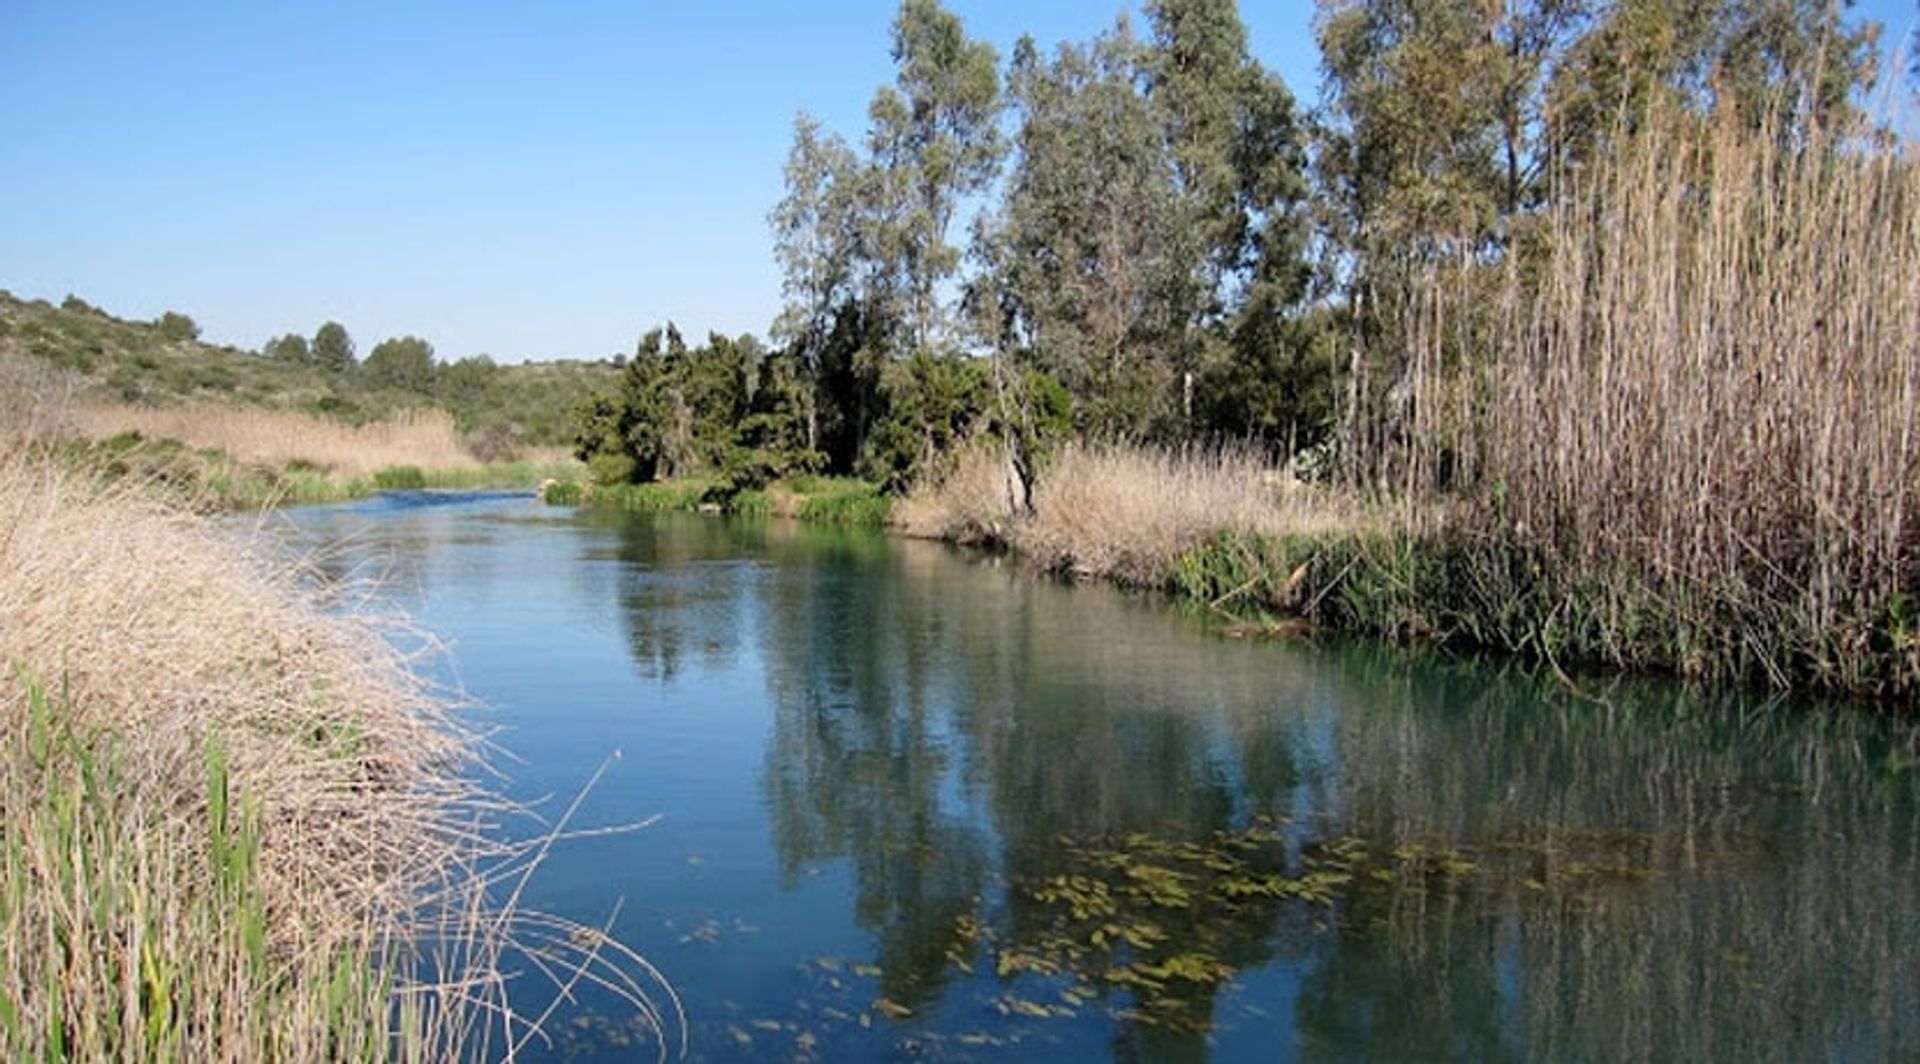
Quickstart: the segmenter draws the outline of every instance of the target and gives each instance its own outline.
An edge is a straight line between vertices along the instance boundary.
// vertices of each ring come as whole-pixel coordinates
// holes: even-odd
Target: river
[[[1645,680],[1581,676],[1571,684],[1531,667],[1333,639],[1276,642],[1227,638],[1204,618],[1152,598],[1035,579],[1012,563],[880,535],[782,522],[550,509],[521,496],[394,494],[354,504],[291,511],[274,523],[336,575],[380,580],[380,595],[444,645],[424,665],[483,705],[474,719],[498,730],[497,787],[554,815],[604,766],[573,827],[655,822],[643,829],[563,841],[530,883],[529,905],[610,929],[660,967],[686,1004],[689,1059],[1914,1059],[1920,1048],[1920,733],[1879,713]],[[628,1012],[590,992],[550,1024],[542,1059],[615,1060],[653,1052]]]

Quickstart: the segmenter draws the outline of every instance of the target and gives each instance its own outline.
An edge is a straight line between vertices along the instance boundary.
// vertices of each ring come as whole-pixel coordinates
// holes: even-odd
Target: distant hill
[[[568,412],[594,390],[613,382],[619,370],[609,361],[568,360],[500,365],[481,357],[437,364],[416,388],[399,388],[377,383],[359,366],[339,373],[318,365],[200,341],[190,317],[172,312],[153,322],[121,319],[72,295],[57,305],[44,300],[24,300],[0,289],[0,359],[36,360],[75,376],[95,400],[164,406],[207,401],[304,411],[356,423],[384,417],[403,409],[433,406],[452,411],[460,431],[483,450],[521,444],[547,446],[569,442]]]

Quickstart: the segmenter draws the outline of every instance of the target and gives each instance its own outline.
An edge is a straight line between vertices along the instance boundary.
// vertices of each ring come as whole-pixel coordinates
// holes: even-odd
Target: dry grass
[[[1012,468],[1001,448],[985,441],[975,441],[961,451],[945,474],[936,481],[916,485],[913,491],[895,502],[889,522],[900,533],[911,537],[943,540],[969,546],[987,546],[1007,543],[1018,511],[1019,488]]]
[[[1125,586],[1155,588],[1168,586],[1181,559],[1218,533],[1271,538],[1359,531],[1374,523],[1359,507],[1289,477],[1252,452],[1232,449],[1155,450],[1150,448],[1071,443],[1050,461],[1035,490],[1032,515],[1017,516],[1008,468],[997,448],[970,448],[943,482],[910,495],[896,510],[896,521],[910,534],[1009,546],[1046,570],[1082,578],[1108,579]]]
[[[441,410],[417,410],[387,420],[357,426],[289,411],[206,403],[172,407],[121,405],[87,407],[75,412],[74,425],[82,435],[101,439],[133,430],[150,439],[174,439],[196,448],[215,448],[243,464],[280,468],[299,461],[325,469],[340,477],[362,477],[390,467],[409,465],[430,469],[475,469],[480,463],[462,444],[451,415]]]
[[[486,842],[479,830],[498,808],[469,783],[477,741],[417,679],[376,620],[327,609],[298,570],[266,555],[247,538],[168,507],[131,484],[105,485],[68,471],[0,457],[0,810],[8,829],[0,886],[0,1041],[6,1056],[129,1059],[450,1059],[501,1052],[529,1032],[505,1013],[503,962],[518,935],[549,955],[540,966],[638,992],[648,970],[601,938],[498,905],[487,884],[524,875],[547,844],[518,848]]]
[[[1920,579],[1920,166],[1899,149],[1797,142],[1724,124],[1662,119],[1587,172],[1566,176],[1570,191],[1502,265],[1438,268],[1419,291],[1405,330],[1414,360],[1415,414],[1405,461],[1407,497],[1425,497],[1445,464],[1476,504],[1462,531],[1540,557],[1568,616],[1581,615],[1578,586],[1607,573],[1631,586],[1573,634],[1587,652],[1620,661],[1650,660],[1702,675],[1761,672],[1779,684],[1802,678],[1854,690],[1909,686],[1920,672]]]
[[[72,434],[77,399],[84,387],[84,380],[75,374],[57,369],[42,360],[20,353],[7,341],[0,341],[0,448],[13,440],[46,441]]]

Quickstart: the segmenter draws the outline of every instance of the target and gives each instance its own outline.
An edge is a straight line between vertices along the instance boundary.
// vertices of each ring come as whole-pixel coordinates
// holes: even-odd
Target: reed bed
[[[641,960],[596,932],[517,910],[518,887],[551,842],[494,843],[505,810],[471,783],[480,742],[441,695],[416,680],[385,622],[363,610],[330,609],[300,569],[269,555],[238,530],[206,523],[126,481],[114,483],[18,457],[0,457],[0,815],[7,828],[0,860],[0,1055],[8,1059],[443,1060],[506,1056],[537,1035],[534,1017],[515,1017],[506,990],[514,957],[568,986],[596,982],[628,997],[669,1041],[672,999]]]
[[[943,481],[909,495],[899,507],[899,524],[908,533],[1012,548],[1045,570],[1082,579],[1107,579],[1124,586],[1156,589],[1171,586],[1185,558],[1224,532],[1254,538],[1312,537],[1356,533],[1373,525],[1373,519],[1359,505],[1295,480],[1254,452],[1235,448],[1162,450],[1135,446],[1070,443],[1054,456],[1034,489],[1032,514],[1024,513],[1006,461],[995,447],[970,448]]]
[[[1920,408],[1920,168],[1905,150],[1746,129],[1729,121],[1658,118],[1588,170],[1562,175],[1566,192],[1500,265],[1437,266],[1413,292],[1405,325],[1415,397],[1401,497],[1466,499],[1447,546],[1477,556],[1483,597],[1513,606],[1499,640],[1561,643],[1571,654],[1625,664],[1655,664],[1706,677],[1750,677],[1873,692],[1912,692],[1920,678]]]
[[[91,406],[74,412],[75,427],[82,436],[102,439],[134,431],[149,439],[174,439],[195,448],[220,450],[242,464],[277,468],[297,464],[317,467],[343,478],[365,477],[390,467],[407,465],[446,470],[479,468],[480,462],[464,447],[450,413],[433,408],[406,412],[388,420],[355,425],[291,411],[206,403],[169,407],[126,405]]]

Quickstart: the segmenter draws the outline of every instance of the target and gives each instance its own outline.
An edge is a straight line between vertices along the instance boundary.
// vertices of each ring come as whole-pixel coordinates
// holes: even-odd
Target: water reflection
[[[1098,590],[1071,592],[906,544],[858,552],[828,531],[788,528],[765,543],[782,578],[765,583],[759,626],[775,720],[763,781],[783,873],[842,857],[856,870],[856,918],[873,932],[887,996],[916,1010],[978,970],[1050,1002],[1060,992],[1116,1016],[1115,1052],[1205,1053],[1208,1028],[1248,1019],[1215,1015],[1241,974],[1283,960],[1300,971],[1291,1021],[1296,1049],[1316,1055],[1789,1057],[1904,1054],[1919,1047],[1916,844],[1913,729],[1857,713],[1827,713],[1621,680],[1578,693],[1528,670],[1353,647],[1315,650],[1242,644],[1198,634],[1171,612]],[[1261,855],[1290,884],[1343,876],[1322,900],[1294,894],[1229,905],[1165,847],[1171,842],[1240,838],[1259,817],[1284,825]],[[1169,945],[1059,941],[1086,929],[1034,888],[1064,874],[1098,883],[1074,849],[1092,847],[1116,881],[1169,871],[1188,898],[1120,901],[1106,925],[1154,927]],[[1219,963],[1221,976],[1166,980],[1172,1011],[1115,970],[1161,971],[1182,955]],[[1359,857],[1315,864],[1333,845]]]
[[[689,999],[697,1053],[852,1059],[997,1056],[1146,1058],[1879,1058],[1920,1056],[1920,734],[1912,723],[1651,682],[1581,678],[1578,689],[1525,668],[1341,643],[1265,644],[1222,638],[1162,602],[1032,580],[1014,568],[929,546],[788,523],[578,513],[524,506],[384,514],[320,511],[301,518],[342,570],[399,573],[402,604],[450,641],[476,696],[500,706],[534,794],[568,789],[619,746],[627,756],[601,796],[606,823],[668,813],[645,837],[585,840],[556,854],[542,903],[595,922],[626,897],[618,934],[650,951]],[[593,1023],[559,1052],[626,1053]]]

